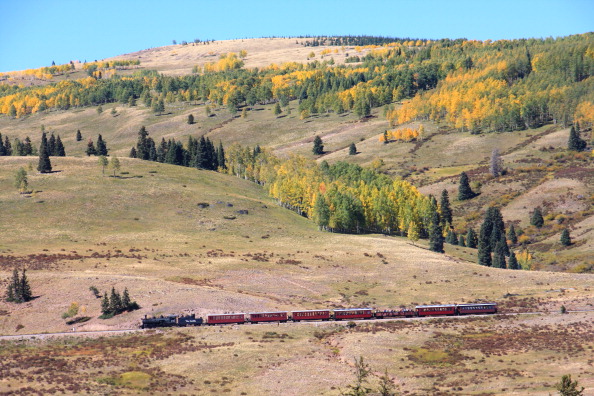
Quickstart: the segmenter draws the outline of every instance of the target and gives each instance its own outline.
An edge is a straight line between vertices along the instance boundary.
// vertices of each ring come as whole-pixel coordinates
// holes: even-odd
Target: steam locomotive
[[[226,324],[238,324],[276,322],[283,323],[287,322],[314,321],[330,321],[374,319],[405,318],[435,316],[449,316],[479,314],[497,314],[497,303],[475,303],[473,304],[424,305],[417,306],[413,309],[385,310],[375,310],[371,308],[329,309],[293,311],[244,313],[210,314],[204,318],[195,316],[195,314],[187,315],[174,315],[154,317],[145,316],[142,320],[141,328],[178,327]]]

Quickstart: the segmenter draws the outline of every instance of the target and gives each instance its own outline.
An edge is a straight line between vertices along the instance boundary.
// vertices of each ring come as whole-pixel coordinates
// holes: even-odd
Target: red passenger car
[[[373,316],[371,308],[355,308],[351,309],[334,309],[334,316],[335,320],[352,319],[369,319]]]
[[[435,316],[452,315],[456,315],[456,305],[426,305],[420,306],[415,307],[418,316]]]
[[[265,312],[261,313],[249,313],[249,320],[251,323],[266,322],[286,322],[288,318],[288,312]]]
[[[493,314],[497,313],[497,303],[478,303],[474,304],[457,304],[457,311],[459,315],[478,314]]]
[[[292,311],[292,318],[294,322],[309,320],[329,320],[331,317],[330,310],[308,310],[304,311]]]
[[[376,311],[375,313],[375,317],[379,319],[388,318],[398,318],[407,317],[407,318],[416,316],[416,314],[414,310],[410,309],[403,309],[399,310],[390,310]]]
[[[235,323],[240,324],[245,323],[245,313],[237,313],[233,314],[215,314],[207,316],[207,325],[222,324],[233,324]]]

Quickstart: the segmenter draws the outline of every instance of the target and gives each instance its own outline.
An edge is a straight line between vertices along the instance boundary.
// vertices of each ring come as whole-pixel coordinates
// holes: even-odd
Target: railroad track
[[[285,326],[302,325],[327,326],[340,323],[345,324],[349,322],[360,323],[390,322],[395,321],[423,321],[439,319],[444,320],[462,320],[467,318],[484,317],[535,315],[551,314],[553,312],[527,312],[523,313],[503,313],[484,315],[442,316],[444,317],[434,316],[403,318],[371,319],[332,321],[303,321],[296,323],[291,322],[281,323],[273,322],[249,324],[242,324],[241,326],[248,326],[256,325],[261,326],[265,325],[272,326]],[[35,339],[40,340],[56,337],[73,336],[79,337],[90,336],[113,335],[151,331],[161,331],[166,328],[150,329],[145,329],[134,328],[130,329],[107,330],[95,331],[78,331],[13,335],[6,335],[0,336],[0,341]],[[574,311],[567,311],[567,313],[594,312],[594,310],[576,310]],[[236,325],[222,324],[218,326],[240,326]]]

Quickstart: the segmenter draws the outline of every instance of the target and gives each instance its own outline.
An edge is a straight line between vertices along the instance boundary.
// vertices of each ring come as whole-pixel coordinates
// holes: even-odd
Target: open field
[[[586,389],[586,394],[594,389],[592,313],[557,314],[528,316],[386,321],[358,324],[351,328],[344,324],[314,323],[229,326],[147,332],[132,335],[14,342],[1,342],[0,391],[37,390],[43,393],[94,394],[113,392],[120,394],[143,394],[166,391],[170,394],[291,395],[338,395],[354,382],[353,360],[362,356],[372,371],[366,385],[375,390],[379,388],[379,379],[386,371],[397,394],[532,395],[549,395],[563,374],[570,372]],[[26,383],[15,378],[28,378]],[[77,374],[65,376],[64,371]]]

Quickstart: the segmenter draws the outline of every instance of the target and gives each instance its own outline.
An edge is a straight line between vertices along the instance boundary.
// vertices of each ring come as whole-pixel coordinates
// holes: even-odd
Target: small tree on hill
[[[517,260],[515,253],[512,251],[510,254],[510,255],[507,266],[508,266],[508,269],[517,270],[521,269],[520,268],[520,266]]]
[[[583,386],[579,390],[578,380],[572,382],[571,375],[563,375],[561,380],[557,385],[556,383],[556,388],[561,396],[582,396],[585,389]]]
[[[542,213],[542,211],[540,207],[536,207],[532,214],[530,221],[531,225],[532,225],[538,228],[542,228],[544,224],[544,219]]]
[[[574,126],[572,126],[570,130],[570,133],[568,141],[568,149],[572,151],[581,151],[585,149],[587,145],[586,141],[582,139],[581,140],[579,129]]]
[[[502,160],[500,156],[499,151],[496,147],[492,152],[491,157],[490,163],[489,172],[493,177],[497,177],[501,175],[503,167],[503,165]]]
[[[30,301],[33,298],[30,286],[26,274],[26,272],[23,268],[21,277],[19,277],[18,269],[14,269],[12,278],[8,286],[6,296],[6,301],[9,302],[21,303]]]
[[[366,386],[367,381],[367,377],[371,374],[372,371],[368,364],[365,363],[363,357],[360,355],[359,359],[355,358],[355,374],[356,378],[354,384],[348,386],[348,391],[342,395],[349,396],[360,396],[369,394],[372,390]]]
[[[27,173],[23,167],[20,167],[18,171],[16,172],[15,177],[15,182],[14,184],[21,194],[26,193],[28,190],[28,182]]]
[[[194,116],[191,114],[189,114],[187,119],[187,123],[191,125],[194,124]]]
[[[101,134],[99,134],[97,139],[96,152],[97,155],[102,155],[106,156],[108,153],[108,149],[104,140],[103,139]]]
[[[104,177],[105,169],[108,165],[108,160],[105,156],[101,155],[103,156],[99,156],[98,161],[99,164],[102,168],[102,173]]]
[[[569,230],[566,227],[562,232],[561,234],[560,241],[563,246],[570,246],[571,244],[571,239]]]
[[[449,225],[451,225],[453,220],[453,216],[448,193],[445,188],[442,192],[440,202],[441,220],[442,226],[444,229]]]
[[[277,102],[273,110],[273,114],[278,117],[282,112],[282,110],[279,103]]]
[[[77,130],[76,137],[76,141],[81,141],[82,139],[82,135],[80,131],[81,130]]]
[[[96,155],[97,153],[94,143],[91,138],[89,138],[86,151],[87,156]]]
[[[510,226],[509,230],[508,228],[507,238],[511,243],[515,245],[518,241],[517,235],[515,229],[513,222]]]
[[[324,154],[324,147],[322,139],[318,136],[317,135],[314,139],[312,152],[313,152],[314,155],[320,155]]]
[[[51,173],[52,168],[49,156],[50,154],[48,150],[47,138],[45,133],[46,132],[42,133],[42,137],[39,152],[39,158],[37,170],[41,173]]]
[[[461,201],[471,199],[475,197],[476,195],[473,191],[470,185],[468,175],[464,172],[462,172],[460,176],[459,186],[458,191],[458,200]]]
[[[469,228],[466,237],[466,241],[467,247],[472,248],[477,248],[478,241],[477,238],[475,231],[471,228]]]
[[[444,253],[443,245],[444,241],[440,219],[439,213],[435,210],[433,211],[430,229],[430,234],[429,249],[432,251],[440,253]]]
[[[135,147],[132,147],[130,151],[129,156],[131,158],[137,158],[137,152]]]
[[[54,154],[52,155],[57,156],[63,157],[66,155],[64,146],[59,135],[58,135],[56,139]]]
[[[357,148],[354,142],[349,146],[349,155],[356,155],[357,153]]]
[[[116,176],[116,172],[119,172],[121,167],[121,165],[119,159],[115,156],[114,155],[111,159],[109,166],[113,170],[113,174],[114,178]]]

